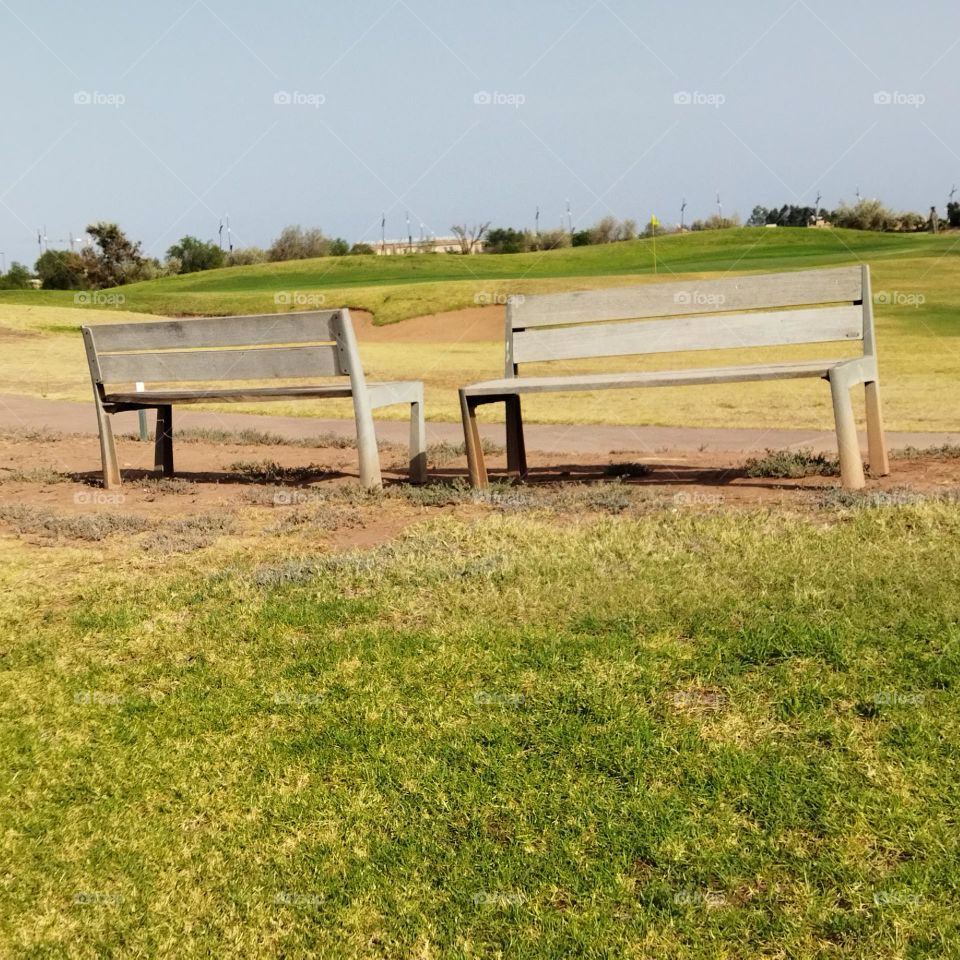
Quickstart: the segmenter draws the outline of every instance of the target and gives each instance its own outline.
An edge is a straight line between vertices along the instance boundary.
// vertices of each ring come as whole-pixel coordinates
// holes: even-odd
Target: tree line
[[[285,227],[268,248],[252,246],[224,251],[218,243],[188,235],[170,246],[163,261],[143,255],[141,244],[130,240],[116,223],[99,222],[86,227],[92,243],[80,250],[45,250],[37,260],[32,271],[17,261],[0,278],[0,289],[27,289],[36,277],[46,289],[78,290],[114,287],[133,282],[220,268],[282,261],[353,255],[375,254],[374,246],[326,236],[321,229],[292,225]],[[636,220],[605,216],[591,227],[571,231],[562,228],[539,231],[500,226],[492,228],[490,223],[453,225],[451,229],[463,253],[509,254],[624,242],[651,235],[676,232],[681,228],[655,226],[652,222],[639,232]],[[860,199],[856,204],[841,203],[836,210],[791,204],[754,207],[746,227],[804,227],[822,221],[836,227],[881,232],[920,232],[932,229],[936,221],[952,229],[960,229],[960,202],[948,202],[945,221],[940,221],[935,209],[927,216],[913,212],[896,212],[877,200]],[[692,221],[688,229],[695,231],[725,229],[742,226],[739,217],[717,215]]]

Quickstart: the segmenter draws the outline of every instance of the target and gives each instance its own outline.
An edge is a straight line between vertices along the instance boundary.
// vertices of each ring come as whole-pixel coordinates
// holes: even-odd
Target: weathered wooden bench
[[[367,488],[379,487],[382,482],[372,410],[395,404],[410,404],[410,479],[416,483],[426,480],[423,386],[419,381],[366,383],[349,310],[339,310],[86,326],[82,328],[96,405],[105,488],[120,486],[121,477],[109,415],[124,411],[156,409],[155,467],[168,477],[174,473],[172,405],[181,404],[320,398],[352,398],[355,413],[360,481]],[[245,380],[245,386],[226,386]]]
[[[520,399],[523,394],[722,383],[815,377],[828,380],[831,389],[843,486],[861,489],[865,482],[850,391],[854,385],[865,384],[870,470],[878,476],[889,473],[881,409],[869,268],[865,266],[681,282],[513,299],[508,303],[505,335],[506,377],[467,386],[459,390],[471,484],[480,488],[488,483],[477,425],[476,407],[502,401],[506,407],[508,471],[522,476],[527,472]],[[862,355],[851,359],[832,359],[662,371],[521,377],[518,364],[524,363],[690,351],[840,342],[862,341]]]

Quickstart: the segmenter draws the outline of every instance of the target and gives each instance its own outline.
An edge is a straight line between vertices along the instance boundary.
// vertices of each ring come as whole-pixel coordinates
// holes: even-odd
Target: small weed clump
[[[838,460],[821,453],[814,453],[810,448],[795,451],[787,450],[776,451],[768,449],[764,457],[749,459],[745,465],[746,476],[754,478],[772,478],[795,479],[813,476],[839,476],[840,472]]]
[[[54,511],[35,508],[24,505],[0,506],[0,520],[10,524],[18,534],[29,534],[55,539],[98,541],[117,533],[133,534],[144,532],[151,524],[144,517],[103,511],[79,514],[59,514]]]
[[[211,545],[224,535],[233,531],[235,526],[234,518],[226,514],[200,514],[164,525],[142,540],[143,547],[150,553],[163,554],[189,553]]]

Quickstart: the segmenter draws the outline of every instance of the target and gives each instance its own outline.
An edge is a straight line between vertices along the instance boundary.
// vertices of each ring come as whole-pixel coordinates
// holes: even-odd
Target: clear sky
[[[570,201],[575,225],[587,226],[606,214],[676,223],[682,198],[687,198],[687,220],[712,214],[718,189],[726,213],[787,202],[835,204],[860,192],[902,209],[944,208],[952,184],[960,184],[960,5],[954,0],[735,0],[482,0],[344,0],[335,4],[297,0],[170,0],[159,3],[0,0],[4,118],[0,168],[0,252],[31,264],[37,255],[37,228],[45,225],[51,246],[62,247],[94,219],[116,220],[155,257],[186,233],[215,240],[220,217],[229,214],[235,245],[266,245],[288,222],[318,227],[352,241],[378,239],[384,210],[389,238],[405,236],[408,209],[414,233],[448,234],[451,222],[489,221],[530,228],[539,204],[544,228],[560,225]]]

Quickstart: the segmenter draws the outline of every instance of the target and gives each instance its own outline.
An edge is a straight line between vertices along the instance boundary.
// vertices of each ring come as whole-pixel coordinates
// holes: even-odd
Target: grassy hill
[[[267,313],[319,305],[370,310],[379,325],[494,302],[507,295],[647,283],[662,279],[722,272],[747,273],[866,261],[872,266],[887,422],[891,429],[957,431],[960,396],[960,269],[960,237],[795,229],[745,229],[661,238],[654,244],[648,240],[535,254],[466,257],[429,255],[396,258],[344,257],[227,269],[130,285],[116,291],[124,298],[120,307],[76,309],[73,293],[53,291],[0,291],[0,337],[17,340],[17,350],[0,351],[0,381],[5,391],[87,401],[90,389],[78,329],[81,323],[133,319],[140,315]],[[828,391],[817,381],[570,395],[561,405],[549,398],[530,397],[524,408],[530,422],[591,422],[704,426],[789,426],[829,429],[832,423]],[[364,363],[372,379],[423,379],[429,419],[457,420],[456,387],[500,374],[502,347],[497,343],[464,343],[455,316],[441,322],[433,342],[362,343]],[[232,407],[237,411],[313,416],[349,416],[347,403],[297,402]],[[747,363],[762,359],[755,350],[697,354],[697,364]],[[777,354],[784,360],[823,357],[823,346],[812,345]],[[653,358],[659,368],[691,363],[691,356]],[[582,372],[616,369],[617,361],[603,360],[588,362]],[[403,416],[400,407],[386,412],[386,416]]]
[[[952,236],[878,234],[844,230],[777,229],[743,229],[690,234],[606,245],[528,254],[465,257],[431,254],[400,257],[352,256],[229,268],[135,284],[120,289],[126,310],[170,315],[269,312],[310,303],[370,310],[381,324],[415,316],[463,308],[509,292],[531,293],[579,287],[626,283],[630,277],[651,278],[656,274],[766,271],[865,261],[877,265],[917,259],[935,261],[960,255],[960,242]],[[27,303],[52,306],[73,306],[74,294],[60,291],[0,291],[0,303]]]

